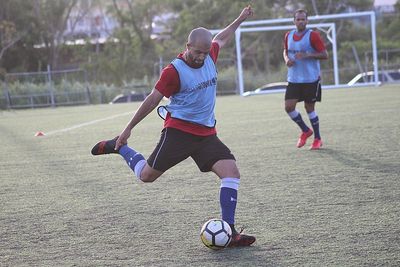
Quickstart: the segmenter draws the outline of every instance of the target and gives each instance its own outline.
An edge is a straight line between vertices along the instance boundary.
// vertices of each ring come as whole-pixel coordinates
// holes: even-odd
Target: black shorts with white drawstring
[[[164,172],[175,165],[189,157],[193,158],[199,169],[203,172],[211,171],[212,166],[219,160],[230,159],[236,160],[228,147],[218,138],[216,134],[208,136],[199,136],[184,132],[174,128],[163,128],[160,139],[156,147],[150,156],[147,161],[151,167],[159,171]]]
[[[321,83],[319,79],[318,81],[311,83],[294,83],[288,82],[288,83],[285,95],[285,100],[296,99],[300,102],[304,101],[307,103],[311,103],[320,102],[321,100]]]

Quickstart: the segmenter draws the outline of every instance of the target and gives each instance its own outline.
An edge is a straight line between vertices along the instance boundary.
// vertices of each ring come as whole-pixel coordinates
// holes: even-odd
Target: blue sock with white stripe
[[[142,155],[126,145],[125,145],[120,148],[119,153],[125,160],[130,168],[134,172],[138,179],[140,179],[140,175],[143,169],[146,164],[146,161]]]
[[[237,201],[237,196],[240,179],[236,178],[222,178],[221,180],[220,197],[220,202],[222,217],[222,219],[228,223],[228,224],[233,225],[235,222],[235,213]]]
[[[321,139],[319,128],[319,118],[314,110],[313,112],[309,113],[308,114],[310,121],[312,125],[314,131],[314,135],[316,139]]]
[[[306,132],[310,129],[309,128],[305,123],[302,118],[301,114],[296,110],[293,111],[288,113],[288,114],[293,121],[301,128],[302,132]]]

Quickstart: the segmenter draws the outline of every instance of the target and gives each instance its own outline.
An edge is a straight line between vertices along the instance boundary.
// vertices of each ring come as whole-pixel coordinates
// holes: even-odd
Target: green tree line
[[[269,0],[251,1],[229,0],[94,0],[0,0],[0,77],[4,79],[5,73],[44,71],[49,64],[53,69],[77,67],[87,70],[90,82],[114,84],[119,85],[146,77],[150,80],[157,79],[158,63],[162,57],[167,63],[185,48],[186,38],[191,29],[201,26],[211,29],[223,28],[236,17],[244,6],[251,4],[255,11],[254,19],[269,19],[290,17],[296,8],[306,8],[310,15],[332,14],[353,11],[373,10],[373,0],[309,0],[299,1],[289,0],[275,1]],[[113,17],[119,25],[107,42],[100,44],[68,45],[63,36],[68,20],[71,22],[71,11],[77,11],[83,18],[91,8],[101,8],[107,16]],[[245,65],[250,67],[257,74],[279,71],[282,66],[282,32],[271,32],[267,34],[256,35],[252,38],[243,38],[243,54],[246,58]],[[392,49],[399,48],[400,4],[396,3],[396,14],[389,17],[380,17],[378,21],[378,49]],[[357,38],[367,34],[348,22],[341,21],[337,30],[338,38],[345,37],[346,40],[352,40],[360,53],[370,47],[370,39]],[[176,18],[168,22],[169,37],[161,40],[152,38],[152,24],[154,17],[169,12],[176,14]],[[234,41],[228,48],[221,51],[220,58],[229,58],[235,61]],[[339,42],[339,49],[349,44]]]

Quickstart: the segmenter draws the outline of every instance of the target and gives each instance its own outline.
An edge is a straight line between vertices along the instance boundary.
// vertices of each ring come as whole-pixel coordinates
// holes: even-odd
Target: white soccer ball
[[[200,236],[201,240],[205,246],[211,249],[217,250],[222,249],[228,246],[231,241],[232,237],[232,232],[231,228],[228,223],[220,219],[211,219],[205,223],[202,227],[200,232]]]

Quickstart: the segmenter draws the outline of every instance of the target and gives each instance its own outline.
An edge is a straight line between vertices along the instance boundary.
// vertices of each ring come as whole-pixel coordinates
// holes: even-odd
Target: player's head
[[[306,10],[302,9],[299,9],[294,12],[294,24],[295,24],[298,31],[302,31],[305,30],[306,26],[308,22],[308,14]]]
[[[212,35],[210,31],[204,28],[200,27],[200,28],[193,29],[190,33],[188,37],[188,41],[186,45],[187,51],[186,49],[187,58],[189,61],[188,63],[195,66],[201,66],[204,62],[204,61],[210,50],[211,46],[212,39]]]

